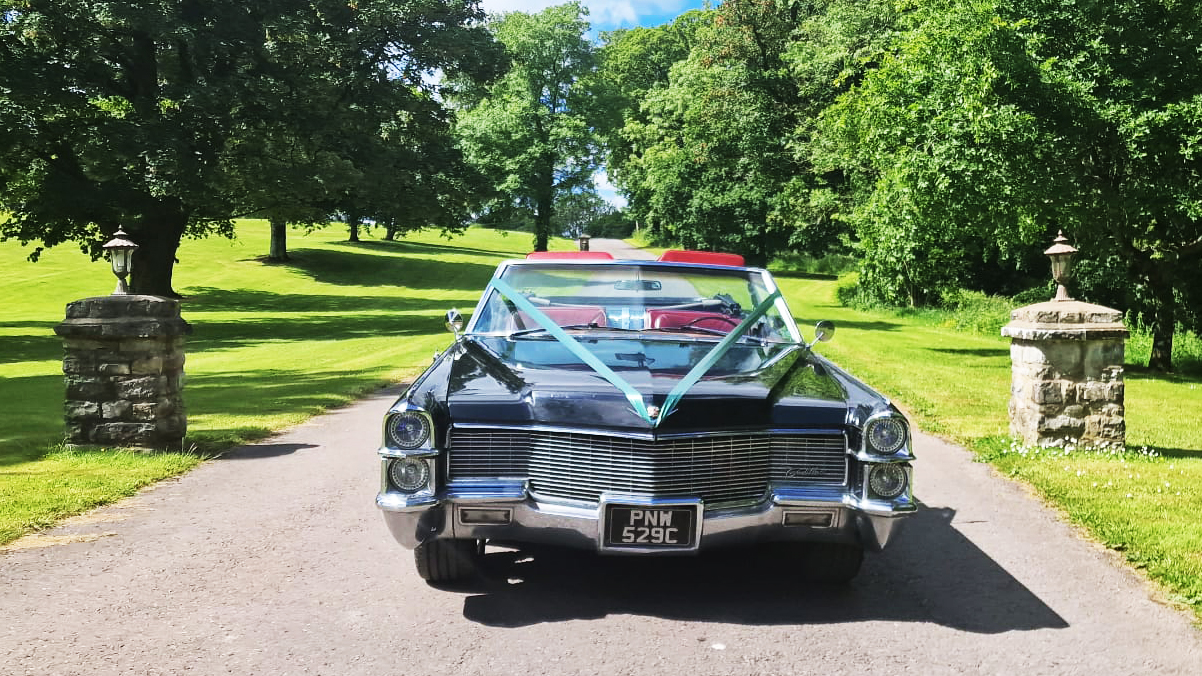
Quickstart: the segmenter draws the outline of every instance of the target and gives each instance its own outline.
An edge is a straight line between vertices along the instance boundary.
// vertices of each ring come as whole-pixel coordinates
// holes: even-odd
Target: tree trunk
[[[287,222],[281,217],[273,215],[270,219],[270,242],[268,259],[274,261],[285,261],[290,260],[287,251]]]
[[[1176,299],[1173,287],[1162,279],[1149,279],[1149,290],[1153,293],[1152,344],[1148,367],[1153,370],[1164,372],[1172,371],[1172,357],[1174,334],[1176,326]]]
[[[347,223],[349,231],[349,242],[360,242],[359,231],[361,216],[355,213],[348,213],[347,219]]]
[[[547,251],[551,226],[551,206],[540,201],[536,214],[535,225],[534,251]]]
[[[172,285],[173,268],[176,261],[176,255],[188,218],[179,205],[163,205],[162,210],[155,214],[146,216],[130,232],[130,239],[139,245],[131,262],[130,293],[135,294],[179,298]]]
[[[539,184],[537,189],[535,227],[534,251],[547,251],[548,243],[552,228],[552,221],[554,210],[554,165],[549,163],[539,175]]]

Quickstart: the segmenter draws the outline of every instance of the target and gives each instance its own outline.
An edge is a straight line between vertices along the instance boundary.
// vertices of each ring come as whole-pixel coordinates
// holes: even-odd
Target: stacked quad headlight
[[[908,440],[908,432],[904,419],[892,416],[872,418],[865,427],[866,450],[872,455],[889,456],[894,454],[906,447]]]
[[[903,465],[895,463],[889,464],[875,464],[870,466],[869,475],[869,488],[872,496],[884,499],[895,499],[906,491],[908,484],[907,472]]]
[[[414,410],[406,410],[389,414],[386,421],[386,432],[388,443],[388,447],[406,451],[410,451],[426,447],[432,435],[432,424],[429,418],[425,413]]]
[[[435,471],[434,461],[435,457],[433,424],[429,415],[420,409],[409,408],[391,411],[385,418],[384,429],[385,444],[382,453],[385,457],[385,473],[387,481],[393,490],[412,495],[432,491]]]
[[[909,458],[909,433],[907,421],[898,415],[886,414],[872,417],[866,424],[863,431],[864,439],[863,449],[870,460],[879,461],[866,464],[868,496],[876,499],[893,500],[905,494],[909,487],[908,466],[903,461]]]

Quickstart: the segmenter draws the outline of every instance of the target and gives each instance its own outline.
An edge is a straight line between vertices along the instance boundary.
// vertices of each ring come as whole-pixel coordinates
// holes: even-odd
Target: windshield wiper
[[[561,326],[560,328],[566,330],[598,330],[618,332],[637,332],[637,329],[631,329],[601,325],[594,323],[589,324],[578,324]],[[536,327],[532,328],[520,330],[508,334],[508,338],[512,338],[548,332],[547,328],[541,327]]]
[[[705,327],[695,326],[689,327],[662,327],[647,329],[644,331],[651,332],[684,333],[700,333],[717,336],[726,336],[730,332]],[[767,341],[763,338],[745,333],[739,340],[746,339],[761,345],[766,344]]]

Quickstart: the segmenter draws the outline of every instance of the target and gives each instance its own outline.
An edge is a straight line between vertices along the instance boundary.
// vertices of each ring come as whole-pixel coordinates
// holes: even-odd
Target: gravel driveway
[[[373,502],[379,479],[375,451],[381,416],[398,392],[393,389],[313,420],[268,441],[239,449],[173,481],[10,546],[0,556],[0,673],[48,675],[167,674],[807,674],[1202,674],[1202,635],[1185,615],[1155,602],[1144,582],[1117,563],[1113,554],[1086,542],[1023,491],[972,461],[965,450],[918,435],[917,494],[924,505],[889,551],[868,557],[860,577],[848,588],[827,588],[796,581],[789,566],[744,554],[656,560],[602,559],[578,553],[489,551],[486,579],[460,589],[434,589],[417,578],[410,553],[393,543]]]

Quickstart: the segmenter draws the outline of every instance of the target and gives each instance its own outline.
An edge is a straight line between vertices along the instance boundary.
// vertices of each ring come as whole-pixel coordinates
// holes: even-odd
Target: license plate
[[[614,548],[651,549],[680,549],[693,547],[695,543],[697,510],[694,506],[686,508],[608,505],[604,546]]]

